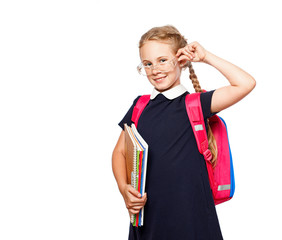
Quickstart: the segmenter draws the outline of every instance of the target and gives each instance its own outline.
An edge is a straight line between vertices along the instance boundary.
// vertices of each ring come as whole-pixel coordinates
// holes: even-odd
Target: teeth
[[[166,77],[162,77],[162,78],[156,80],[156,81],[160,81],[164,79]]]

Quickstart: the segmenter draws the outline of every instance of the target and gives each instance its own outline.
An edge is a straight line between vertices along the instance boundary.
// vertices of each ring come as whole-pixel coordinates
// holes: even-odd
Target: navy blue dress
[[[198,151],[197,144],[188,117],[185,106],[185,96],[190,93],[186,92],[173,100],[168,99],[162,94],[151,100],[144,110],[138,122],[138,130],[149,146],[147,172],[146,185],[145,192],[147,192],[147,202],[144,208],[144,226],[140,227],[133,227],[130,223],[129,240],[222,240],[222,236],[209,183],[207,171],[204,158]],[[205,120],[212,115],[210,110],[213,91],[201,93],[201,102]],[[123,123],[131,124],[131,117],[133,108],[139,97],[137,97],[129,110],[123,119],[119,124],[123,129]]]

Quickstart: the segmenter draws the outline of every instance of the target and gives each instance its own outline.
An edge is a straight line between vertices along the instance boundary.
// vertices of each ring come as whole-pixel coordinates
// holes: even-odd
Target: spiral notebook
[[[127,182],[133,186],[137,190],[141,193],[141,196],[143,196],[145,192],[146,174],[147,167],[148,151],[148,145],[141,136],[138,132],[134,124],[132,124],[130,128],[127,124],[124,124],[125,136],[125,150],[126,156],[127,178]],[[139,213],[131,216],[131,221],[132,225],[137,227],[139,226],[143,226],[144,220],[144,208],[142,208]]]

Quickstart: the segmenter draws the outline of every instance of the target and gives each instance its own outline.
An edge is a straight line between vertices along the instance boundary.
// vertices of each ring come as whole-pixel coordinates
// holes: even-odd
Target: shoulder
[[[200,94],[200,98],[201,104],[202,106],[207,105],[209,105],[211,101],[213,94],[215,90],[211,90],[213,91],[209,91],[201,92]],[[187,92],[182,96],[186,97],[189,93],[190,96],[190,94],[194,94],[196,93],[191,93]]]
[[[201,102],[206,102],[211,100],[213,95],[215,91],[216,90],[212,90],[210,91],[202,92],[201,95]]]
[[[209,91],[201,93],[200,97],[201,101],[202,109],[204,117],[204,118],[208,118],[212,116],[213,115],[211,109],[212,97],[215,91],[216,90],[211,90],[213,91]]]
[[[131,125],[131,119],[133,112],[134,107],[139,99],[140,99],[141,96],[142,95],[138,96],[134,99],[132,104],[125,115],[121,121],[120,121],[119,125],[123,130],[123,127],[124,123],[128,123],[126,124]]]
[[[136,97],[133,102],[133,105],[136,105],[137,102],[140,98],[141,97],[144,95],[140,95]]]

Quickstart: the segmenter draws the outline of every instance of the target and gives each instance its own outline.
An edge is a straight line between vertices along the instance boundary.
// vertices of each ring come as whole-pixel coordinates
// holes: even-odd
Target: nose
[[[158,75],[156,74],[161,73],[161,71],[160,71],[158,66],[155,66],[152,70],[152,74],[154,75]]]

